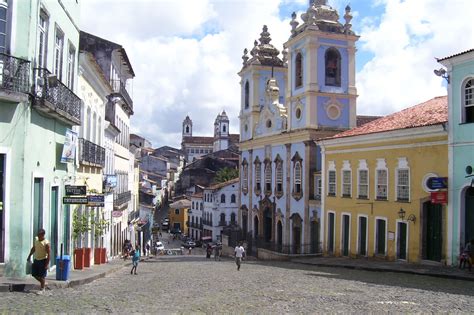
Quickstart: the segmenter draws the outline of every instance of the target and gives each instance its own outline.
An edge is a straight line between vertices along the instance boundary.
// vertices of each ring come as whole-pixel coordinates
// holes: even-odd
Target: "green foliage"
[[[85,214],[79,214],[78,210],[76,209],[75,208],[73,215],[72,229],[73,239],[77,241],[79,238],[82,242],[85,236],[85,233],[91,230],[91,228],[89,224],[89,219],[87,215]]]
[[[237,169],[229,168],[223,168],[217,172],[215,179],[214,179],[216,183],[221,183],[226,182],[233,179],[238,178],[239,174],[238,170]]]

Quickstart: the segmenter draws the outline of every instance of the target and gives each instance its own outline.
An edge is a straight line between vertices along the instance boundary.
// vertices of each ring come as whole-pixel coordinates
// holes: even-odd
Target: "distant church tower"
[[[228,149],[229,145],[229,119],[225,111],[217,116],[214,125],[214,136],[213,151],[215,152]]]
[[[183,122],[182,136],[183,138],[188,137],[192,137],[192,120],[188,117],[190,116],[186,116],[185,120]]]

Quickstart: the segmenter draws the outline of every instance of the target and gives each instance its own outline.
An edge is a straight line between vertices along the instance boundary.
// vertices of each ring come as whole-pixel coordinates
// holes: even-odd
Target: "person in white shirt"
[[[235,261],[237,266],[237,270],[240,270],[241,262],[243,257],[245,253],[245,249],[243,247],[241,242],[240,244],[235,247],[234,251]]]

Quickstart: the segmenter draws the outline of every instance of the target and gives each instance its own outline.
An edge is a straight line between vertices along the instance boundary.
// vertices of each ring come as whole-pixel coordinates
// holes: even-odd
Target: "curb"
[[[343,268],[347,269],[368,271],[375,272],[388,272],[410,274],[424,276],[434,277],[441,278],[458,280],[469,281],[474,281],[474,277],[468,277],[457,275],[453,275],[437,273],[430,273],[422,272],[411,270],[401,270],[393,269],[378,267],[369,267],[349,265],[337,265],[322,263],[314,263],[295,261],[290,261],[293,263],[304,265],[323,267],[338,268]]]

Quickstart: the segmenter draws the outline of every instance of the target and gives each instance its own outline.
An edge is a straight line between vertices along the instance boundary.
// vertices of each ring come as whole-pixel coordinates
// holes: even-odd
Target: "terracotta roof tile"
[[[402,129],[426,126],[447,122],[448,118],[448,103],[447,96],[439,96],[425,102],[403,110],[372,121],[359,127],[339,133],[329,139],[354,136],[366,134],[376,133]]]
[[[384,116],[371,116],[361,115],[357,115],[356,120],[356,126],[359,127],[374,120],[378,119]]]
[[[224,187],[228,185],[237,183],[239,182],[239,178],[236,178],[225,182],[216,184],[206,189],[209,189],[216,190]]]

